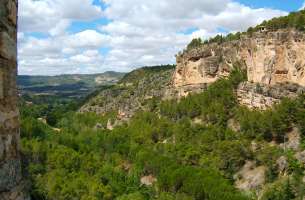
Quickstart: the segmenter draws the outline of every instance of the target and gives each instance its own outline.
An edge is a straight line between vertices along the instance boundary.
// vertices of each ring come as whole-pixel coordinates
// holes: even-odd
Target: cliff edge
[[[185,96],[194,91],[206,88],[206,86],[220,78],[228,76],[234,67],[240,67],[247,72],[248,82],[241,84],[237,92],[240,102],[248,107],[261,108],[263,109],[285,96],[283,95],[295,96],[302,91],[305,86],[305,62],[304,58],[305,54],[305,33],[292,28],[287,29],[282,29],[275,31],[269,31],[265,29],[255,32],[250,35],[246,34],[242,35],[239,40],[230,41],[221,43],[209,43],[193,49],[185,51],[177,56],[177,66],[172,80],[173,86],[177,91],[179,96]]]

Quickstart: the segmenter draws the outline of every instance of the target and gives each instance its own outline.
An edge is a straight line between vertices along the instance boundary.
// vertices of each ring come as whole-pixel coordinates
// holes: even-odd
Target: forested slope
[[[34,199],[116,199],[120,200],[135,199],[143,200],[152,199],[210,199],[256,199],[258,195],[263,195],[261,199],[286,200],[303,196],[304,186],[303,182],[304,164],[301,159],[297,159],[295,155],[303,150],[303,142],[296,148],[282,148],[280,144],[284,142],[286,134],[294,128],[300,129],[300,134],[304,132],[304,123],[305,103],[304,96],[294,100],[285,100],[280,104],[271,109],[264,111],[252,111],[238,105],[234,89],[244,78],[242,71],[236,70],[231,75],[229,79],[221,79],[210,86],[207,91],[200,94],[191,95],[178,101],[161,101],[147,112],[139,112],[131,119],[129,123],[115,128],[111,131],[95,126],[100,123],[105,123],[109,116],[102,116],[91,113],[69,113],[56,125],[62,130],[58,132],[28,116],[23,116],[22,127],[23,138],[22,142],[25,168],[31,181],[31,192]],[[248,161],[254,162],[253,169],[259,167],[265,171],[262,183],[248,188],[247,192],[236,189],[238,181],[243,181],[243,176],[238,174]],[[280,157],[284,157],[287,163],[284,168],[280,168],[277,162]],[[240,126],[232,126],[231,120]],[[257,148],[253,148],[253,143],[257,144]]]

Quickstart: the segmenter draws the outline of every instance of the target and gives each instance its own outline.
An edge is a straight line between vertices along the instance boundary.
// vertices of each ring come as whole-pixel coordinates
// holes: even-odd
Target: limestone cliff
[[[276,31],[262,31],[256,32],[250,35],[245,34],[238,40],[227,42],[220,44],[214,43],[203,45],[202,47],[186,51],[176,57],[177,61],[177,67],[173,76],[173,86],[178,92],[178,96],[185,96],[191,91],[205,88],[209,84],[215,81],[221,77],[227,77],[234,66],[238,66],[247,71],[248,81],[248,88],[243,83],[238,91],[241,102],[251,107],[255,107],[264,108],[264,103],[260,103],[250,99],[242,99],[245,98],[253,98],[245,91],[249,91],[249,86],[250,82],[254,86],[259,85],[266,90],[272,90],[278,86],[282,87],[283,84],[296,85],[301,87],[305,87],[305,62],[304,58],[305,54],[305,34],[294,29],[285,29]],[[277,98],[271,96],[269,100],[264,94],[260,94],[262,102],[267,101],[276,102],[277,99],[282,97],[284,95],[277,95]]]
[[[17,106],[16,73],[17,75],[17,37],[17,0],[1,0],[0,3],[0,200],[21,200],[25,199],[22,190],[21,182],[22,178],[21,171],[21,161],[19,151],[20,147],[19,142],[19,116]]]

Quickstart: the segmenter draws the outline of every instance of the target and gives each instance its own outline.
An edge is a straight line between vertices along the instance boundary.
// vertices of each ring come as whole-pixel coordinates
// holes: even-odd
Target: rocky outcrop
[[[286,98],[294,98],[303,93],[304,89],[303,87],[296,84],[291,84],[285,83],[287,84],[280,83],[273,85],[271,85],[260,83],[243,82],[239,86],[236,91],[238,100],[240,104],[244,105],[250,108],[257,109],[262,109],[262,110],[266,109],[276,103],[280,102],[281,99]]]
[[[19,141],[20,143],[19,134],[19,116],[17,106],[17,91],[16,86],[17,64],[16,58],[17,56],[17,37],[16,39],[17,31],[17,0],[1,0],[0,3],[0,75],[0,200],[21,200],[25,199],[22,190],[23,190],[21,182],[22,178],[21,171],[21,161],[19,152],[20,148]]]
[[[288,149],[296,151],[298,151],[300,147],[301,141],[301,132],[298,128],[294,127],[290,132],[285,135],[285,142],[280,144],[280,147],[285,150]]]
[[[235,183],[236,187],[241,190],[248,191],[253,190],[257,192],[257,191],[261,190],[261,189],[265,182],[266,168],[267,167],[261,166],[257,167],[254,161],[247,161],[246,163],[238,173],[234,175]]]
[[[305,87],[305,62],[304,58],[305,54],[305,34],[293,29],[286,29],[273,32],[269,31],[263,32],[256,32],[251,35],[243,34],[240,40],[225,42],[221,44],[214,43],[203,45],[202,47],[183,52],[176,57],[177,63],[177,67],[174,74],[172,82],[180,97],[186,95],[191,91],[196,91],[204,89],[208,85],[214,82],[221,77],[227,77],[236,65],[247,71],[248,83],[241,86],[239,96],[242,97],[242,103],[249,106],[261,108],[265,105],[269,106],[280,99],[284,96],[278,93],[274,96],[270,96],[265,92],[277,92],[275,88],[280,87],[288,83],[290,87],[300,86]],[[256,88],[256,84],[259,84],[263,89],[262,93],[256,93],[252,88]],[[290,93],[292,88],[286,88],[285,93]]]
[[[118,120],[115,124],[107,123],[113,127],[121,123],[119,121],[123,122],[127,120],[133,116],[136,111],[141,109],[146,111],[153,104],[154,100],[158,99],[159,100],[168,96],[171,96],[170,92],[172,91],[168,89],[170,83],[172,74],[173,74],[174,67],[147,67],[138,69],[126,75],[122,81],[118,84],[108,89],[103,90],[99,94],[92,98],[85,104],[80,108],[79,112],[94,112],[99,114],[103,114],[111,112],[115,112]]]
[[[145,176],[141,177],[140,181],[141,183],[141,185],[150,186],[151,186],[158,180],[152,175],[147,175],[149,176]]]
[[[281,174],[285,175],[286,171],[288,170],[289,164],[287,158],[284,156],[279,157],[276,161],[276,164],[278,169],[280,173]]]

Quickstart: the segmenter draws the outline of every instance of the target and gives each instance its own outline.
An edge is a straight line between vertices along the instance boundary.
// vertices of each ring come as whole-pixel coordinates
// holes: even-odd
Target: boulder
[[[149,176],[145,176],[141,177],[141,181],[140,179],[141,185],[149,186],[151,186],[158,180],[152,175],[147,175]]]
[[[235,185],[238,189],[246,191],[254,190],[256,191],[260,190],[263,185],[264,185],[265,181],[266,167],[264,166],[256,166],[255,162],[253,161],[247,161],[246,163],[238,173],[234,175],[235,183]]]
[[[305,149],[304,151],[296,153],[295,156],[296,159],[300,162],[304,164],[305,164]]]
[[[286,157],[285,156],[281,156],[279,159],[278,158],[276,162],[279,172],[282,174],[286,173],[285,172],[288,168],[289,164]]]

